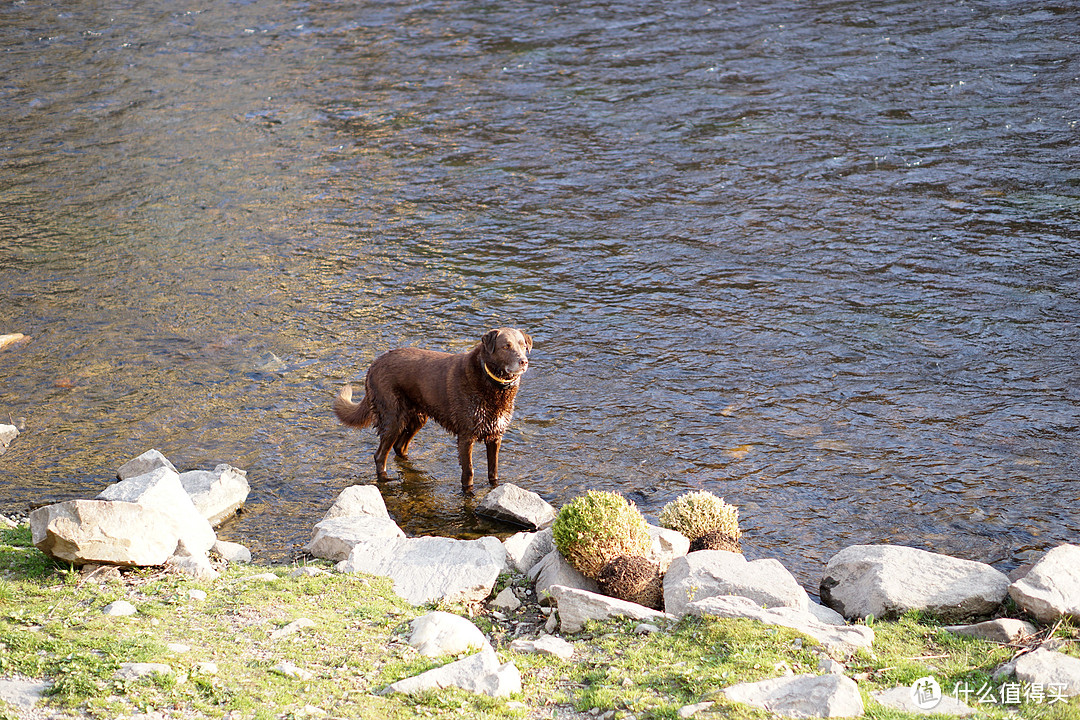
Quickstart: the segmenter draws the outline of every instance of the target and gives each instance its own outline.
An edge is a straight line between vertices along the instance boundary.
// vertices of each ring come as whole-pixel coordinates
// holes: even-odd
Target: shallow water
[[[99,492],[125,460],[155,446],[183,470],[226,462],[248,469],[253,490],[245,512],[221,531],[267,560],[289,560],[342,487],[373,481],[373,434],[346,431],[328,411],[338,385],[358,378],[375,355],[399,344],[465,351],[489,326],[514,325],[531,332],[536,345],[502,457],[502,478],[536,491],[557,506],[592,488],[622,491],[650,517],[687,489],[709,488],[740,507],[748,556],[780,558],[813,591],[828,557],[850,543],[899,542],[1009,567],[1078,533],[1080,297],[1080,59],[1076,58],[1080,8],[1013,2],[959,3],[928,9],[922,3],[638,2],[204,3],[194,10],[154,1],[102,6],[22,1],[0,7],[0,332],[24,332],[32,341],[0,352],[0,420],[25,418],[25,431],[0,459],[0,512]],[[452,437],[428,428],[382,490],[392,514],[409,533],[489,533],[460,492]]]

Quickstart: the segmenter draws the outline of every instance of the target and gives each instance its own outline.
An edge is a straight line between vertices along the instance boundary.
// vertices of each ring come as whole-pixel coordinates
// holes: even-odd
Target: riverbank
[[[448,688],[415,695],[380,694],[389,685],[454,659],[424,657],[407,643],[409,622],[431,610],[410,605],[393,593],[386,579],[336,572],[327,563],[271,568],[219,563],[219,577],[208,582],[156,569],[107,572],[92,578],[48,559],[32,546],[28,526],[0,530],[0,679],[27,678],[49,689],[35,708],[0,705],[0,717],[33,720],[52,717],[149,718],[453,717],[500,718],[674,718],[698,708],[696,716],[763,718],[769,713],[730,701],[722,691],[733,684],[806,673],[826,674],[829,660],[815,641],[794,631],[751,621],[688,617],[643,633],[637,621],[618,620],[588,624],[583,632],[563,636],[575,651],[572,659],[510,650],[513,639],[538,637],[545,617],[521,574],[503,574],[491,596],[508,587],[523,604],[514,610],[493,610],[490,599],[468,604],[439,604],[439,608],[470,619],[485,634],[502,662],[513,662],[520,672],[521,692],[500,699]],[[1075,718],[1080,711],[1077,701],[1023,693],[1013,678],[992,676],[1021,647],[954,635],[930,619],[911,613],[894,622],[874,621],[875,644],[834,662],[857,683],[869,718],[917,717],[878,705],[872,694],[933,677],[946,694],[958,690],[983,718]],[[1076,655],[1077,629],[1063,622],[1027,640]],[[104,609],[120,601],[131,603],[133,615],[108,615]],[[156,663],[156,671],[140,677],[130,663]]]

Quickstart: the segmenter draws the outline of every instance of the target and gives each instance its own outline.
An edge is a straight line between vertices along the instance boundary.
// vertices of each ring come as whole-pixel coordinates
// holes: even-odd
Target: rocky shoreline
[[[661,632],[684,616],[743,618],[798,631],[818,642],[819,672],[733,685],[723,691],[728,699],[792,717],[856,717],[866,712],[857,679],[849,676],[846,664],[857,651],[873,649],[876,623],[916,611],[945,623],[949,632],[1016,647],[1013,658],[996,669],[995,676],[1054,693],[1061,699],[1080,695],[1080,659],[1042,642],[1047,633],[1038,627],[1080,618],[1080,546],[1068,544],[1051,549],[1037,562],[1008,577],[988,565],[902,546],[870,545],[848,547],[832,558],[822,572],[819,605],[776,559],[746,560],[741,554],[717,549],[689,552],[690,540],[671,530],[651,526],[651,558],[663,571],[663,611],[601,595],[594,581],[574,570],[553,546],[550,526],[556,511],[538,496],[510,484],[490,491],[477,512],[532,528],[505,539],[407,538],[390,516],[376,486],[352,486],[343,491],[314,529],[306,553],[335,563],[336,571],[388,577],[396,594],[414,606],[453,603],[483,604],[496,622],[503,622],[524,604],[535,609],[527,620],[519,618],[503,631],[514,651],[573,657],[573,646],[565,642],[592,621],[632,617],[644,633]],[[53,557],[81,566],[162,566],[212,582],[215,562],[250,562],[250,554],[235,544],[218,542],[212,527],[238,511],[247,495],[245,472],[229,466],[180,474],[158,451],[150,451],[121,467],[118,481],[92,500],[74,500],[35,510],[29,517],[35,545]],[[500,663],[490,642],[470,620],[438,611],[414,621],[409,642],[424,654],[456,655],[471,647],[476,651],[437,669],[391,684],[385,692],[416,693],[448,685],[501,698],[521,691],[520,673],[513,662]],[[874,695],[875,702],[913,712],[913,688],[898,687]],[[977,711],[962,702],[941,698],[934,712],[963,716]],[[499,593],[492,592],[500,578],[511,580]]]

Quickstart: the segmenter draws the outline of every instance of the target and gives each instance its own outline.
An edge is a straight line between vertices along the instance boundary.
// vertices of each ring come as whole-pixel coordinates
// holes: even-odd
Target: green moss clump
[[[576,498],[560,510],[552,527],[555,546],[571,565],[586,576],[594,579],[608,562],[619,556],[648,557],[652,541],[644,518],[633,503],[614,493],[599,491],[589,491],[583,496]]]
[[[706,535],[728,539],[737,546],[741,533],[738,522],[738,508],[727,503],[722,499],[707,491],[697,491],[684,494],[664,507],[659,514],[659,521],[663,527],[677,531],[693,541]]]

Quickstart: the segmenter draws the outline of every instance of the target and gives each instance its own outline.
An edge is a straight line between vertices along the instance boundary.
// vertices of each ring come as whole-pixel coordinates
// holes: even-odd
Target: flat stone
[[[387,577],[392,580],[395,593],[415,606],[439,600],[471,602],[483,600],[489,595],[499,574],[506,569],[506,554],[500,541],[492,536],[473,540],[462,540],[433,537],[414,538],[386,538],[358,543],[352,550],[347,558],[336,566],[340,572],[358,572]]]
[[[1080,545],[1066,544],[1052,549],[1036,562],[1029,572],[1010,586],[1008,591],[1020,608],[1042,622],[1050,624],[1063,617],[1080,619]]]
[[[285,660],[274,666],[271,670],[276,673],[287,677],[304,681],[310,680],[314,677],[313,673],[298,666],[291,661]]]
[[[794,629],[816,640],[827,648],[838,651],[851,652],[859,648],[867,648],[872,645],[875,635],[872,628],[860,625],[840,626],[822,623],[810,611],[787,607],[763,608],[751,599],[740,596],[716,596],[692,602],[687,605],[687,614],[702,616],[751,619],[770,625],[776,625]]]
[[[886,707],[918,715],[941,715],[957,717],[966,717],[978,714],[976,710],[948,694],[942,693],[940,700],[930,708],[923,707],[915,702],[912,686],[899,686],[885,691],[871,692],[871,697],[880,704]]]
[[[180,538],[192,553],[206,553],[216,541],[216,535],[209,522],[197,509],[180,481],[180,476],[173,470],[160,467],[152,471],[112,484],[98,495],[96,499],[134,503],[157,510],[173,518],[181,528]]]
[[[405,534],[391,518],[374,515],[350,515],[321,520],[315,527],[313,537],[303,549],[312,556],[337,562],[345,561],[357,544],[384,538],[389,539],[406,538]]]
[[[664,578],[664,608],[671,614],[681,616],[686,613],[688,604],[694,601],[716,596],[737,595],[749,598],[766,607],[791,607],[808,612],[810,601],[808,595],[791,574],[776,559],[764,559],[748,562],[742,554],[720,550],[705,550],[674,558]]]
[[[463,617],[446,612],[436,611],[415,619],[410,623],[411,631],[408,643],[426,657],[437,657],[445,655],[456,655],[473,650],[480,650],[491,647],[489,641],[474,623]]]
[[[699,703],[683,706],[677,712],[679,718],[689,718],[694,716],[703,711],[707,710],[712,707],[715,703],[711,701],[707,701]]]
[[[558,657],[567,661],[573,658],[575,651],[574,645],[561,638],[546,634],[542,634],[536,639],[519,638],[510,643],[510,650],[526,654],[543,654]]]
[[[106,605],[102,610],[103,614],[117,617],[133,615],[137,613],[137,609],[129,602],[125,600],[117,600]]]
[[[787,717],[800,718],[823,717],[861,717],[864,713],[864,705],[856,683],[843,675],[828,674],[819,676],[811,675],[795,675],[735,685],[722,690],[726,697],[732,701],[751,705]]]
[[[227,464],[218,464],[213,471],[194,470],[179,474],[182,486],[191,498],[196,508],[212,526],[216,527],[239,511],[245,503],[250,491],[250,487],[246,471]]]
[[[315,627],[315,622],[308,618],[299,618],[274,631],[270,632],[269,637],[272,640],[278,640],[297,633],[302,629]]]
[[[293,578],[300,577],[311,577],[328,576],[330,573],[321,568],[313,566],[302,566],[294,569],[289,573],[289,577]]]
[[[149,473],[160,468],[165,468],[177,473],[175,466],[159,451],[155,449],[151,449],[125,463],[118,469],[117,476],[121,481]]]
[[[447,687],[456,687],[469,692],[497,697],[502,697],[521,692],[520,672],[512,663],[500,664],[494,651],[489,647],[468,657],[428,671],[417,676],[401,680],[392,684],[385,689],[384,693],[394,693],[415,694]]]
[[[476,514],[523,527],[540,530],[549,527],[555,519],[555,508],[534,492],[528,491],[510,483],[504,483],[488,492],[475,510]]]
[[[677,531],[649,524],[647,528],[652,539],[652,543],[648,559],[659,566],[661,574],[666,573],[672,561],[677,557],[685,556],[689,552],[690,540]]]
[[[599,586],[595,579],[586,577],[567,562],[557,550],[552,550],[528,571],[528,578],[534,582],[534,588],[540,604],[550,604],[551,588],[557,585],[567,587],[572,587],[594,593],[599,593]]]
[[[1017,657],[1015,661],[1015,674],[1017,679],[1022,682],[1042,687],[1047,697],[1057,696],[1062,697],[1069,697],[1080,695],[1080,659],[1059,652],[1039,648],[1031,652]]]
[[[1000,618],[975,624],[946,626],[945,629],[955,634],[1004,644],[1013,643],[1038,632],[1037,628],[1029,623],[1020,620],[1007,618]]]
[[[638,604],[575,588],[556,585],[549,589],[557,604],[560,631],[564,633],[574,633],[580,631],[588,620],[605,620],[618,617],[625,617],[638,620],[675,620],[673,616]]]
[[[389,520],[391,519],[386,507],[385,502],[377,486],[373,485],[354,485],[346,488],[340,493],[321,520],[327,520],[339,517],[366,515],[379,517]]]
[[[0,700],[9,704],[18,710],[29,711],[33,709],[51,687],[51,683],[42,681],[15,678],[0,679]]]
[[[157,509],[130,502],[98,500],[73,500],[36,509],[29,515],[34,545],[47,555],[79,566],[87,564],[107,564],[127,566],[155,566],[164,564],[177,548],[182,532],[177,520]]]
[[[551,527],[537,532],[519,532],[503,540],[504,547],[507,553],[508,564],[519,572],[527,574],[542,558],[554,550]]]
[[[987,564],[955,558],[910,547],[886,545],[856,545],[844,549],[829,561],[821,581],[820,594],[823,602],[851,620],[872,615],[880,619],[895,618],[910,610],[919,610],[935,616],[944,622],[959,622],[993,613],[1005,599],[1009,584],[1007,577]]]
[[[194,578],[205,580],[215,580],[220,574],[214,569],[205,553],[193,555],[187,554],[177,554],[167,559],[165,566],[172,570]]]
[[[121,663],[120,667],[114,674],[114,678],[118,680],[134,680],[156,674],[164,675],[168,675],[172,673],[172,669],[169,665],[160,663]]]
[[[502,590],[491,602],[489,606],[494,610],[505,612],[512,612],[521,607],[521,602],[517,597],[512,588],[508,587]]]
[[[211,552],[230,563],[251,563],[252,557],[250,550],[243,545],[233,542],[226,541],[218,539],[211,549]]]

